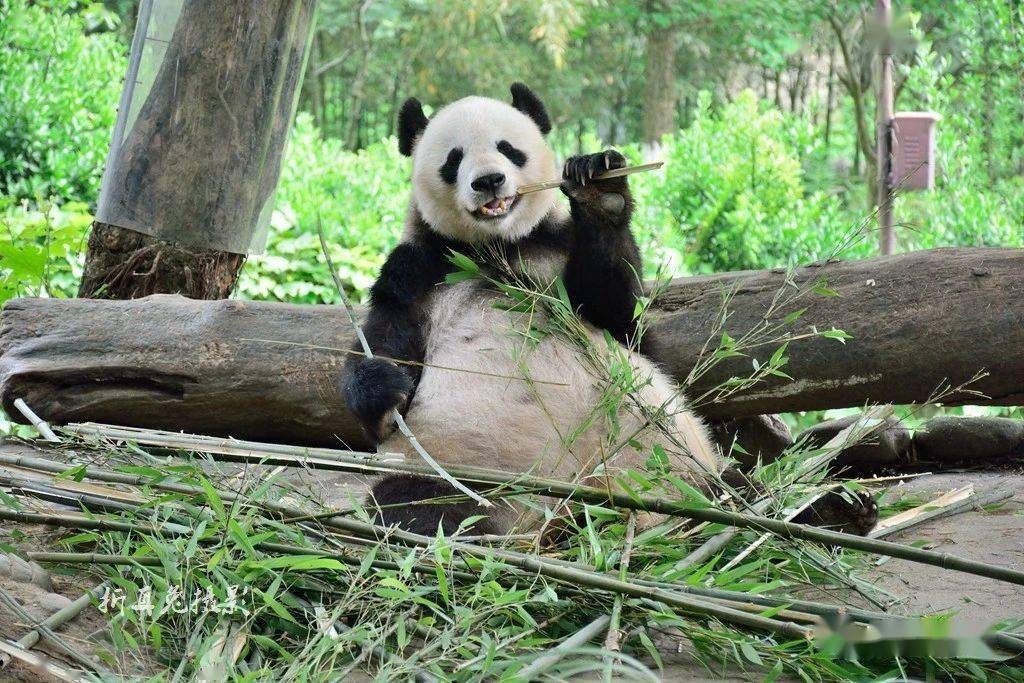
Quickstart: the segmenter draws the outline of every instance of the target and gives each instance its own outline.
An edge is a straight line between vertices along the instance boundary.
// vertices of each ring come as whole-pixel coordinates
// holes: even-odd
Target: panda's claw
[[[379,358],[358,358],[345,370],[342,381],[342,390],[348,408],[360,421],[368,433],[378,441],[382,439],[389,423],[388,416],[393,409],[403,409],[414,389],[412,378],[401,368],[393,362]]]

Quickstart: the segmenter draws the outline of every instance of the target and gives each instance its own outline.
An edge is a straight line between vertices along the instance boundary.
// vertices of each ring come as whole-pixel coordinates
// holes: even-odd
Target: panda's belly
[[[514,314],[494,307],[495,297],[471,281],[444,288],[432,304],[425,363],[416,393],[406,415],[407,422],[425,448],[441,463],[477,466],[563,478],[585,476],[607,459],[619,467],[637,467],[644,453],[618,446],[641,426],[641,418],[629,410],[619,410],[613,419],[601,405],[606,382],[585,360],[577,343],[550,334],[534,342],[525,336],[531,321],[525,314]],[[653,379],[642,391],[644,401],[656,405],[673,400],[674,388],[647,360],[634,354],[629,362]],[[384,450],[409,453],[409,446],[397,433],[382,444]],[[588,328],[590,339],[597,349],[607,346],[602,333]],[[703,440],[703,428],[696,424],[697,436]]]

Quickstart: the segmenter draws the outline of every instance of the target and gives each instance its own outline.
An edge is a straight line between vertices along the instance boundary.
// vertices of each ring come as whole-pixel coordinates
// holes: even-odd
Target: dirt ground
[[[971,483],[979,493],[998,487],[1014,491],[1014,496],[995,511],[973,511],[947,518],[934,520],[887,539],[903,543],[923,541],[928,548],[1024,570],[1024,474],[1002,473],[960,473],[923,476],[901,484],[898,490],[927,501],[955,488]],[[965,574],[893,559],[872,566],[863,577],[901,598],[894,611],[906,614],[929,614],[953,610],[965,624],[983,628],[1005,618],[1024,616],[1024,588]],[[58,596],[73,600],[82,594],[87,584],[78,576],[52,574],[50,587],[33,583],[27,574],[16,569],[4,572],[0,563],[0,586],[20,601],[32,617],[41,620],[64,603]],[[298,472],[290,476],[296,487],[331,505],[340,507],[353,498],[360,498],[367,484],[363,478],[338,473]],[[763,676],[756,672],[703,670],[685,651],[684,640],[661,642],[666,662],[664,680],[758,680]],[[103,638],[105,617],[93,608],[88,608],[79,619],[61,628],[60,633],[71,642],[85,645],[89,639]],[[53,537],[50,530],[28,527],[15,527],[0,521],[0,541],[44,549]],[[17,641],[28,628],[6,611],[0,608],[0,637]],[[37,673],[16,665],[0,671],[0,681],[40,681]],[[152,665],[126,655],[127,665],[141,674]],[[43,644],[38,648],[60,662],[67,661]],[[20,450],[5,444],[4,453]],[[28,543],[18,534],[25,534],[32,540]],[[18,476],[26,476],[26,471],[19,469]]]

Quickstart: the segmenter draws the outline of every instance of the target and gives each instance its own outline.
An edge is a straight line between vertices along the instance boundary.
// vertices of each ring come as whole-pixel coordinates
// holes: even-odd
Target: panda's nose
[[[500,187],[505,182],[505,174],[498,172],[479,176],[471,182],[472,189],[478,191],[493,191]]]

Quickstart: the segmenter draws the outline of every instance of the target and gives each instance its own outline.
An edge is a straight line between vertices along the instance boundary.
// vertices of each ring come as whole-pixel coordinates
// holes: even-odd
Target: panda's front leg
[[[619,152],[610,149],[596,154],[571,157],[563,168],[562,192],[569,198],[574,240],[563,276],[571,302],[580,314],[595,326],[608,330],[618,341],[628,344],[635,337],[636,326],[634,315],[637,299],[642,293],[642,267],[639,250],[629,228],[633,204],[626,177],[602,179],[596,177],[603,171],[624,167],[627,161]]]
[[[603,172],[626,167],[626,159],[622,154],[612,148],[599,153],[569,157],[563,168],[561,189],[570,201],[570,207],[575,220],[594,227],[609,227],[628,228],[632,213],[632,199],[626,176],[604,179],[596,178]]]

